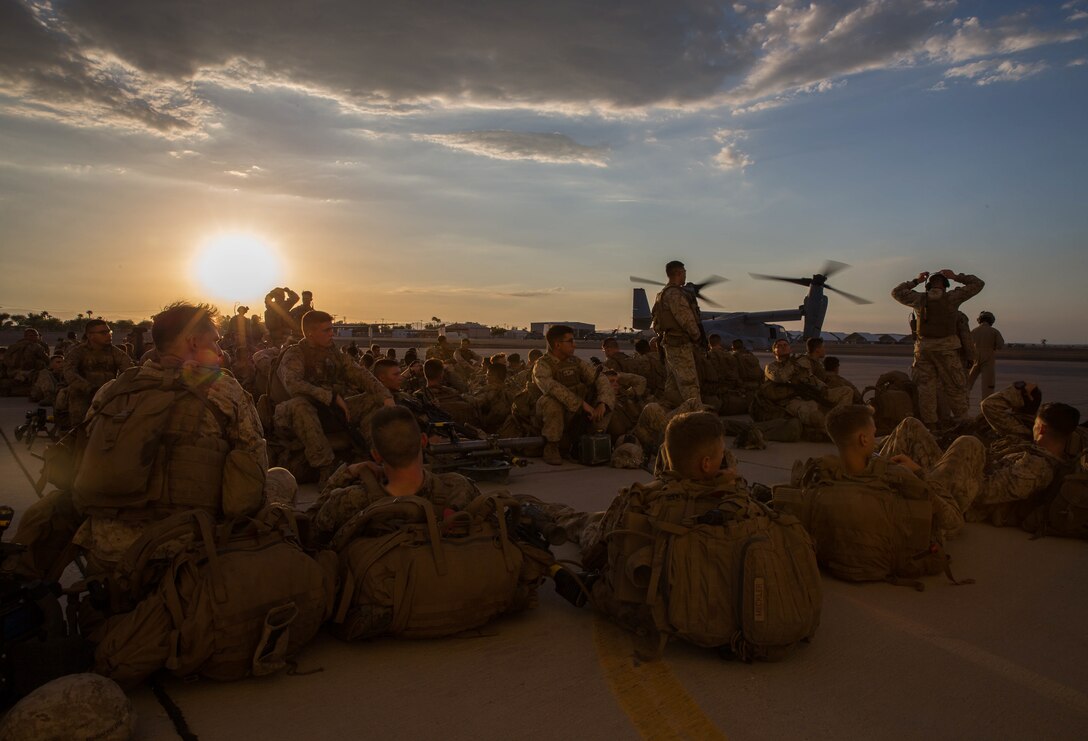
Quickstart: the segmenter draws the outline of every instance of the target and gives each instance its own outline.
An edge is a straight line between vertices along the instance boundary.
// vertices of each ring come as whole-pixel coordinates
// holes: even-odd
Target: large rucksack
[[[877,435],[889,434],[904,418],[917,416],[916,387],[907,374],[901,371],[888,371],[880,376],[875,385],[866,387],[863,392],[862,397],[874,410],[874,420],[877,426]]]
[[[333,538],[331,547],[340,554],[342,589],[332,624],[333,633],[347,641],[386,635],[415,638],[448,636],[483,625],[499,614],[530,606],[547,566],[526,557],[509,533],[507,511],[518,506],[515,499],[500,495],[480,495],[464,510],[450,514],[440,522],[430,501],[420,497],[388,497],[367,507],[344,524]]]
[[[111,617],[97,630],[96,671],[126,686],[133,686],[163,666],[177,676],[199,675],[220,681],[269,674],[283,667],[316,633],[330,612],[336,589],[335,554],[321,552],[315,560],[301,549],[290,512],[271,506],[257,519],[223,523],[217,528],[207,513],[196,511],[179,513],[161,522],[133,545],[116,574],[131,595],[147,588],[151,571],[150,560],[164,542],[185,531],[191,539],[171,560],[155,586],[131,611]]]
[[[262,502],[265,473],[254,455],[241,449],[232,450],[224,434],[228,423],[225,414],[208,400],[200,387],[185,383],[177,372],[169,369],[161,377],[142,373],[140,368],[132,368],[121,374],[103,394],[91,419],[77,425],[66,437],[46,450],[44,477],[61,490],[72,492],[74,504],[81,511],[154,507],[173,509],[199,508],[215,516],[222,512],[230,516],[253,514]],[[218,423],[218,434],[205,434],[202,422],[209,413]]]
[[[952,583],[971,583],[953,580],[948,568],[949,559],[933,537],[933,507],[928,499],[909,499],[898,494],[881,480],[888,463],[882,459],[874,459],[872,475],[850,476],[830,457],[811,459],[797,468],[792,487],[776,486],[772,497],[775,509],[797,516],[814,538],[818,563],[835,577],[848,581],[888,581],[924,590],[917,578],[945,571]]]
[[[1088,539],[1088,465],[1088,456],[1082,462],[1074,461],[1058,469],[1052,482],[1041,498],[1041,502],[1022,522],[1023,528],[1039,537],[1047,535]]]
[[[672,635],[701,646],[718,648],[721,654],[749,661],[754,659],[777,660],[814,635],[819,623],[821,599],[820,577],[811,540],[795,517],[782,515],[735,491],[714,491],[672,479],[627,491],[629,501],[616,529],[605,534],[609,559],[601,580],[593,587],[596,605],[638,632],[657,631],[660,649]]]

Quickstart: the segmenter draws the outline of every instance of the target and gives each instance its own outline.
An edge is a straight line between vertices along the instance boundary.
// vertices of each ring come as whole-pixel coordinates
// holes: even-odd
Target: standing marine
[[[948,407],[953,420],[959,421],[967,412],[967,380],[960,354],[961,344],[957,329],[959,306],[982,290],[985,282],[973,275],[957,274],[948,268],[936,273],[922,272],[914,279],[900,284],[893,289],[892,296],[898,302],[915,309],[915,339],[912,378],[917,388],[919,412],[922,422],[932,429],[938,422],[938,394]],[[950,290],[952,279],[963,285]],[[922,292],[913,289],[924,283],[926,290]]]
[[[655,333],[661,338],[669,373],[666,393],[675,386],[682,400],[691,399],[700,400],[700,392],[695,355],[696,350],[705,351],[707,342],[700,320],[701,315],[695,295],[684,288],[686,281],[686,268],[681,261],[671,261],[666,266],[667,285],[657,295],[652,312],[652,326]]]

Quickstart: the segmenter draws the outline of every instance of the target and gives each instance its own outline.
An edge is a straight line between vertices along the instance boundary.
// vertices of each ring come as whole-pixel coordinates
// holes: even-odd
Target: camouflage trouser
[[[943,452],[932,434],[921,421],[909,416],[884,440],[879,453],[886,457],[902,454],[908,456],[922,467],[925,480],[932,490],[935,522],[946,537],[951,537],[963,529],[964,515],[982,489],[987,449],[981,441],[971,436],[960,436]]]
[[[581,512],[567,505],[540,501],[535,503],[541,510],[555,521],[556,525],[564,529],[569,540],[579,546],[580,553],[583,558],[599,541],[601,536],[601,524],[605,512]]]
[[[92,396],[84,392],[75,391],[69,388],[67,401],[68,405],[68,411],[70,424],[74,426],[78,424],[84,420],[90,407]]]
[[[673,345],[665,344],[666,363],[670,374],[666,383],[665,395],[668,395],[674,388],[683,400],[691,399],[700,400],[700,391],[693,344]]]
[[[702,410],[701,402],[696,399],[688,399],[674,409],[668,410],[660,404],[651,402],[644,407],[634,428],[633,433],[645,450],[651,453],[663,442],[664,434],[668,421],[678,414]]]
[[[948,406],[953,418],[959,421],[967,412],[967,382],[959,350],[959,340],[954,337],[936,339],[920,340],[915,343],[914,360],[912,367],[912,380],[916,384],[920,417],[928,426],[938,422],[938,393]]]
[[[967,378],[967,382],[968,394],[973,387],[976,381],[981,377],[982,381],[981,390],[981,395],[983,399],[995,392],[996,378],[996,364],[993,358],[982,360],[977,360],[971,368]]]
[[[568,411],[558,400],[550,396],[543,396],[537,401],[536,410],[542,421],[542,436],[550,443],[560,442],[566,427],[574,418],[576,414],[585,414],[584,410],[573,412]],[[595,422],[587,419],[586,431],[602,432],[608,428],[612,412],[608,412],[599,420]]]
[[[789,414],[799,419],[804,426],[823,430],[825,425],[825,415],[819,403],[817,401],[794,398],[787,401],[783,406]]]
[[[278,433],[288,436],[294,436],[303,444],[306,460],[311,467],[318,469],[333,463],[335,459],[335,452],[321,423],[318,411],[311,401],[304,397],[296,397],[275,405],[274,426]],[[382,405],[382,398],[369,394],[361,394],[343,398],[349,409],[348,423],[358,430],[369,444],[370,436],[369,423],[372,416]]]

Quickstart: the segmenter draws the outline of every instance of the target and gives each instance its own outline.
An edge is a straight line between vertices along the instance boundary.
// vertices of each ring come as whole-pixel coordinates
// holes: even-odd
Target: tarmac
[[[497,620],[480,630],[448,639],[417,641],[388,639],[348,644],[322,633],[300,653],[297,672],[230,683],[166,679],[163,685],[195,736],[205,740],[365,738],[475,739],[778,738],[821,739],[860,738],[1083,738],[1088,712],[1088,544],[1051,537],[1033,540],[1024,531],[971,524],[947,546],[957,578],[975,578],[974,585],[954,586],[942,575],[925,578],[925,592],[880,583],[857,585],[823,577],[823,619],[814,639],[781,662],[746,664],[721,660],[714,652],[673,641],[660,661],[641,662],[634,657],[630,636],[586,609],[575,609],[544,584],[537,610]],[[651,478],[646,472],[577,466],[548,467],[537,461],[512,473],[506,488],[590,511],[604,508],[621,487]],[[735,451],[745,478],[771,485],[786,481],[793,460],[830,452],[831,445],[770,443],[764,451]],[[1048,399],[1068,400],[1086,412],[1085,368],[1045,363],[1040,366],[999,368],[999,387],[1019,377],[1040,382]],[[131,692],[141,739],[178,739],[175,727],[147,686]],[[36,497],[11,451],[0,451],[0,500],[23,512]],[[31,405],[24,399],[0,399],[0,423],[22,465],[36,475],[44,438],[29,450],[11,434]],[[875,378],[883,364],[843,371],[851,378]],[[300,509],[317,497],[312,484],[300,491]],[[556,549],[561,558],[577,558],[572,545]]]

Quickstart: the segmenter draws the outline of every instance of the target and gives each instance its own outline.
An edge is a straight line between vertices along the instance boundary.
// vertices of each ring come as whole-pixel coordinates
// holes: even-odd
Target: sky
[[[832,295],[825,330],[906,332],[908,311],[889,297],[895,284],[943,267],[981,277],[987,287],[963,308],[972,318],[986,308],[1009,341],[1088,344],[1088,135],[1088,1],[849,0],[718,3],[705,0],[488,0],[148,2],[144,0],[0,0],[0,312],[48,311],[63,318],[88,309],[107,317],[142,319],[176,299],[209,300],[228,312],[239,301],[260,310],[266,289],[282,285],[314,291],[314,305],[348,321],[472,321],[511,326],[566,319],[622,328],[631,324],[631,275],[663,279],[665,261],[683,259],[692,281],[713,273],[731,279],[705,293],[730,311],[797,308],[804,288],[749,278],[749,273],[809,277],[829,259],[851,264],[830,285],[874,301],[861,307]]]

